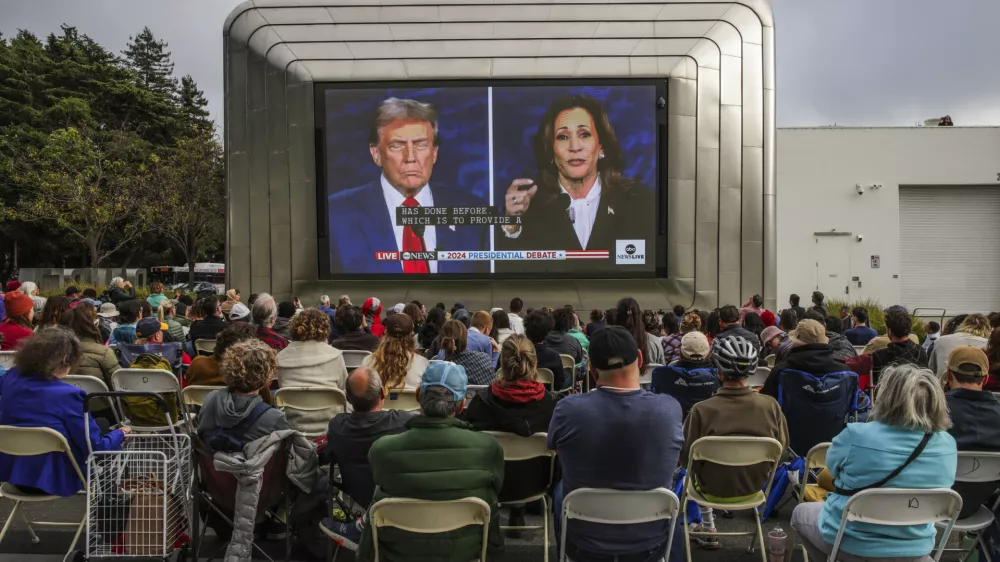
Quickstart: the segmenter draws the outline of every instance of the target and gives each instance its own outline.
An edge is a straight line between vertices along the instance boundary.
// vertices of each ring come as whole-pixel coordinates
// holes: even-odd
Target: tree
[[[144,27],[142,31],[134,37],[131,37],[126,49],[122,53],[126,58],[129,67],[133,69],[139,76],[140,84],[145,88],[153,92],[164,95],[171,95],[176,89],[176,81],[172,76],[174,65],[171,60],[171,52],[166,50],[168,43],[156,39],[149,27]]]
[[[140,236],[146,221],[145,204],[149,200],[158,160],[149,150],[147,144],[134,133],[122,130],[99,134],[71,128],[52,131],[42,149],[29,148],[14,164],[14,180],[25,188],[20,201],[13,213],[15,218],[28,222],[53,221],[85,246],[89,253],[91,267],[98,267],[102,261]]]
[[[199,251],[212,242],[222,239],[224,227],[225,200],[224,173],[222,149],[210,128],[193,137],[179,140],[176,145],[166,156],[159,170],[163,178],[161,182],[166,199],[160,203],[155,223],[159,232],[176,245],[184,254],[189,270],[190,278],[194,279],[194,265],[197,260]]]
[[[181,84],[177,96],[182,120],[197,134],[212,129],[212,124],[208,117],[210,112],[206,109],[208,102],[203,93],[198,87],[194,79],[189,74],[181,78]]]

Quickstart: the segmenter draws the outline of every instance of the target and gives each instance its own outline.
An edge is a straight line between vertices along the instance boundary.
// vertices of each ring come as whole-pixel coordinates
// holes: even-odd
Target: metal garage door
[[[949,314],[963,312],[984,312],[1000,310],[1000,187],[900,187],[901,301],[912,310],[916,307],[944,307]]]

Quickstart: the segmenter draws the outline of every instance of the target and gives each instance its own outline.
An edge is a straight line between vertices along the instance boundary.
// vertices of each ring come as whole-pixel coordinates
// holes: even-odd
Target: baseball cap
[[[829,340],[825,333],[825,329],[817,320],[806,319],[799,322],[795,330],[789,333],[790,339],[797,344],[806,344],[829,343]]]
[[[229,316],[230,320],[239,320],[248,317],[250,314],[250,309],[245,305],[241,303],[235,303],[232,307]]]
[[[692,359],[704,359],[708,358],[710,352],[710,348],[706,335],[698,331],[692,331],[684,335],[681,340],[681,353],[682,357]]]
[[[149,317],[151,318],[144,318],[137,323],[136,328],[136,337],[141,338],[147,338],[152,337],[155,333],[165,329],[170,329],[166,325],[161,323],[157,318]]]
[[[113,303],[105,303],[100,305],[98,315],[105,318],[110,318],[118,316],[119,312],[116,307]]]
[[[381,314],[381,303],[379,299],[375,297],[371,297],[363,303],[362,310],[365,315],[372,314]]]
[[[466,397],[467,390],[468,378],[464,367],[451,362],[441,361],[435,361],[429,365],[427,369],[423,373],[420,384],[420,390],[423,391],[427,388],[433,386],[441,386],[451,391],[455,401],[459,401]]]
[[[414,327],[412,319],[406,314],[398,313],[389,317],[385,323],[386,331],[389,335],[396,337],[403,337],[412,333]]]
[[[604,371],[617,369],[634,363],[638,358],[639,351],[632,335],[624,328],[620,326],[609,326],[594,335],[591,341],[590,354],[591,361],[595,368]]]
[[[405,307],[405,303],[398,303],[395,305],[390,309],[391,313],[395,314],[402,313]]]
[[[947,364],[948,368],[952,373],[977,377],[985,377],[989,371],[989,366],[987,356],[981,349],[966,345],[956,347],[949,355]]]

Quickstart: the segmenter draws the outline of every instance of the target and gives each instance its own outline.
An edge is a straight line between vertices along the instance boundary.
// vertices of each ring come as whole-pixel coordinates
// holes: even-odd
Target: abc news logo
[[[375,252],[375,257],[376,261],[419,261],[436,260],[437,256],[436,252],[408,252],[386,251]]]
[[[645,264],[646,260],[645,249],[645,240],[617,240],[615,256],[616,264],[632,265],[641,264]]]

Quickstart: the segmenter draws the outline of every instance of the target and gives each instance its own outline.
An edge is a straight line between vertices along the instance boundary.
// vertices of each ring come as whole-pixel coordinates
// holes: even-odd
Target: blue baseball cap
[[[437,361],[431,363],[422,376],[420,386],[422,393],[427,387],[436,386],[440,386],[446,388],[452,392],[455,401],[459,401],[466,397],[468,378],[464,367],[451,362]]]

